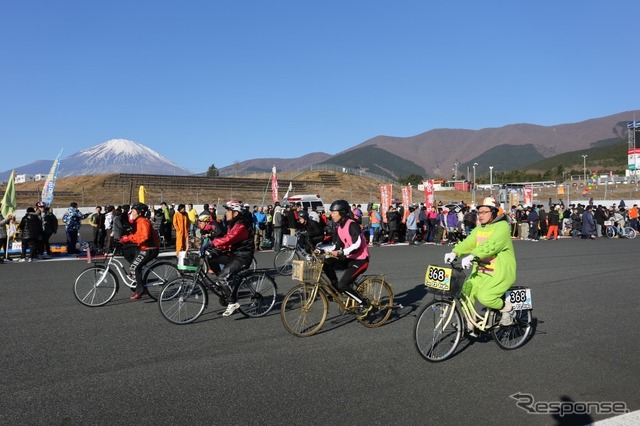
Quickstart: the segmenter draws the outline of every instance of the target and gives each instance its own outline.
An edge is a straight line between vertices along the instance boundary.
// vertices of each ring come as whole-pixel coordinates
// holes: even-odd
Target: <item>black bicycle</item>
[[[159,298],[159,305],[160,311],[164,318],[171,323],[180,325],[190,323],[198,319],[208,305],[210,292],[217,296],[220,304],[227,307],[229,297],[233,294],[240,305],[239,310],[242,314],[248,317],[259,317],[264,316],[272,310],[275,305],[277,296],[277,286],[274,280],[267,274],[267,270],[259,270],[247,269],[229,277],[233,293],[229,294],[226,283],[221,283],[218,277],[206,273],[211,270],[208,258],[200,256],[196,253],[189,253],[180,269],[187,274],[173,280],[164,287]]]

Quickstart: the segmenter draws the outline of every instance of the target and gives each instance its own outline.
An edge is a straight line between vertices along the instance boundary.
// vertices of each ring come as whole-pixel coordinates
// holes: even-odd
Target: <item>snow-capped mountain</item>
[[[174,163],[144,145],[124,139],[113,139],[80,151],[62,159],[60,163],[58,177],[118,173],[155,174],[164,175],[190,175],[194,173]],[[21,174],[47,174],[54,160],[40,160],[17,168],[17,172]],[[11,170],[0,173],[0,182],[8,179]]]
[[[192,172],[167,159],[144,145],[124,139],[113,139],[80,151],[62,160],[60,166],[59,177],[83,175],[117,173],[129,173],[175,175],[188,175]]]

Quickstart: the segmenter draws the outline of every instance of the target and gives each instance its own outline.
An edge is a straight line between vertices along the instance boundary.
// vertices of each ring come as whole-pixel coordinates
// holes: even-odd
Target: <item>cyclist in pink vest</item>
[[[330,252],[331,257],[326,257],[323,270],[334,287],[356,301],[360,307],[358,315],[365,316],[372,309],[368,300],[351,287],[356,278],[367,270],[369,263],[369,252],[368,245],[357,222],[350,218],[350,206],[346,200],[336,200],[331,204],[330,209],[331,218],[335,224],[334,238],[335,250]],[[336,269],[347,270],[339,281],[337,277]]]

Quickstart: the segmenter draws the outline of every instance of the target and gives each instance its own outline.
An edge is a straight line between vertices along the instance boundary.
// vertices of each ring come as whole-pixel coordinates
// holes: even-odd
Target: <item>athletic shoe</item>
[[[25,262],[26,260],[26,258],[22,258],[18,259],[18,262]]]
[[[138,300],[142,298],[142,294],[134,293],[130,298],[130,300]]]
[[[240,304],[236,302],[237,303],[232,303],[228,305],[225,311],[222,315],[226,317],[232,315],[240,306]]]

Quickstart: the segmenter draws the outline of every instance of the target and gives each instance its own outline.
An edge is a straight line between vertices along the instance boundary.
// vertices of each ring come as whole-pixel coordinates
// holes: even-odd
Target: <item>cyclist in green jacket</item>
[[[449,263],[457,257],[462,257],[462,268],[467,269],[474,267],[464,286],[463,290],[472,302],[477,299],[480,303],[489,308],[502,311],[500,325],[507,326],[513,324],[513,313],[511,302],[502,300],[504,293],[514,284],[516,277],[516,260],[510,232],[510,227],[504,212],[500,212],[493,198],[488,197],[477,207],[479,224],[467,238],[455,245],[452,252],[445,255],[445,262]],[[476,256],[481,262],[474,265],[473,260]]]

